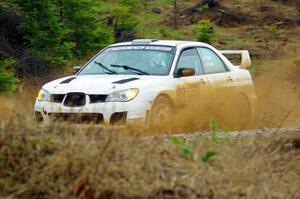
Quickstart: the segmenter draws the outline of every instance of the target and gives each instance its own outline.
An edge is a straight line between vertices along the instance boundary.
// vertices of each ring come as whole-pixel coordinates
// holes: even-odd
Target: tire
[[[227,111],[226,115],[226,119],[225,124],[227,124],[230,129],[237,130],[244,130],[248,128],[252,122],[251,108],[250,105],[248,98],[243,94],[238,94],[234,99],[230,106],[228,107],[231,108]]]
[[[150,131],[154,133],[171,133],[173,129],[172,130],[172,126],[174,115],[174,107],[170,99],[164,96],[161,96],[157,97],[151,109],[149,123]]]

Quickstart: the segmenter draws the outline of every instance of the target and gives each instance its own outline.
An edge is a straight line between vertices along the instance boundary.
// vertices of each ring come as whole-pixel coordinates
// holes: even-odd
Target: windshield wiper
[[[99,62],[95,61],[93,62],[95,63],[101,67],[102,68],[106,70],[107,72],[105,73],[110,74],[119,74],[117,72],[110,69],[106,67],[106,66]]]
[[[120,68],[124,68],[122,69],[127,70],[135,73],[139,75],[148,75],[150,74],[142,70],[135,68],[125,65],[121,65],[111,64],[112,67]]]

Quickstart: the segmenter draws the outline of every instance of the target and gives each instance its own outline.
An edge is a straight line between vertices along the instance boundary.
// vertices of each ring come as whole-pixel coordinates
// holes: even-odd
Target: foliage
[[[165,28],[160,28],[159,31],[160,35],[161,33],[162,38],[165,38],[169,37],[169,34]]]
[[[25,18],[18,28],[30,49],[30,52],[47,61],[51,64],[60,65],[65,63],[73,57],[73,55],[83,55],[102,47],[112,42],[112,32],[103,23],[96,20],[97,16],[96,5],[93,0],[86,0],[82,1],[72,0],[15,0],[21,9],[21,13]]]
[[[1,10],[1,9],[5,8],[7,6],[7,2],[5,1],[1,1],[0,4],[0,12]]]
[[[15,59],[9,58],[8,59],[0,60],[0,92],[11,92],[17,89],[18,80],[15,77],[13,67],[12,67],[15,63],[17,61],[13,60]]]
[[[138,4],[131,0],[132,1],[121,1],[121,3],[117,4],[108,4],[103,3],[99,10],[102,14],[101,19],[107,21],[108,26],[112,27],[116,37],[119,36],[120,32],[124,32],[124,31],[128,32],[132,32],[134,33],[137,27],[138,23],[138,22],[133,16],[131,13],[136,11],[137,7],[136,7]]]
[[[170,142],[173,147],[179,152],[181,156],[185,157],[191,160],[200,160],[200,158],[203,162],[207,162],[213,157],[217,154],[215,150],[216,146],[220,143],[221,139],[228,143],[230,129],[226,128],[221,129],[219,124],[218,123],[215,119],[210,120],[211,134],[210,139],[206,139],[205,136],[203,139],[200,137],[192,142],[187,140],[186,138],[180,138],[176,137],[172,138]],[[199,150],[199,146],[201,145],[203,141],[208,144],[207,149],[207,150],[199,159],[197,154]]]
[[[207,153],[200,159],[204,162],[208,162],[209,159],[216,155],[216,152],[214,151],[207,151]]]
[[[196,36],[197,41],[209,43],[211,43],[214,37],[214,30],[212,22],[208,19],[204,19],[206,20],[201,20],[196,26],[195,24]]]
[[[99,5],[96,4],[94,0],[85,0],[81,1],[75,0],[55,0],[58,7],[60,15],[59,20],[63,25],[66,30],[64,31],[66,34],[64,39],[71,44],[70,48],[71,47],[76,55],[84,54],[89,51],[99,49],[104,47],[112,43],[112,30],[106,26],[97,19],[97,10],[99,9]]]
[[[19,31],[22,35],[30,49],[30,52],[50,62],[57,64],[62,64],[66,60],[71,58],[70,44],[63,39],[65,34],[63,24],[59,20],[56,10],[54,2],[47,0],[16,0],[21,9],[22,14],[25,18],[18,28]]]
[[[185,138],[176,138],[176,137],[171,139],[171,145],[175,147],[175,148],[179,150],[180,154],[185,157],[191,159],[193,158],[193,154],[195,149],[195,145],[193,145],[189,143],[188,142]]]
[[[218,139],[217,134],[219,130],[219,126],[216,120],[214,119],[212,119],[210,123],[212,134],[211,139],[212,137],[212,143],[216,143]]]
[[[203,13],[209,9],[209,7],[207,3],[204,4],[204,5],[197,9],[198,13],[202,14]]]
[[[141,3],[140,0],[120,0],[119,2],[125,6],[129,7],[131,12],[138,11],[139,7],[141,6],[140,3]]]
[[[223,139],[228,140],[229,136],[230,129],[226,128],[226,127],[222,129],[216,119],[212,119],[210,122],[210,126],[212,134],[211,135],[211,143],[214,144],[218,143],[218,142],[220,138],[225,138]]]
[[[180,155],[189,159],[193,160],[197,159],[197,155],[196,154],[197,150],[197,146],[201,143],[199,142],[195,143],[191,143],[186,140],[188,139],[182,138],[176,138],[176,137],[171,139],[171,145],[173,146],[179,151]],[[208,162],[209,159],[216,155],[216,152],[214,151],[207,151],[201,158],[202,161],[204,162]]]
[[[272,25],[265,26],[265,27],[268,31],[274,38],[278,38],[279,37],[283,34],[285,33],[285,29],[278,28],[275,24],[270,24]]]
[[[115,38],[118,41],[134,38],[135,31],[137,27],[137,20],[132,13],[137,12],[142,3],[136,0],[120,1],[115,2],[111,1],[77,0],[4,0],[0,2],[0,13],[11,13],[11,17],[15,16],[16,20],[12,25],[18,32],[17,36],[5,35],[3,40],[8,41],[17,41],[17,43],[8,44],[21,51],[21,53],[11,56],[22,56],[14,59],[22,60],[26,60],[19,63],[23,64],[14,65],[18,70],[24,68],[32,68],[31,62],[27,57],[34,58],[31,60],[39,60],[46,65],[48,69],[57,66],[69,65],[74,59],[79,60],[94,53],[104,47],[113,43]],[[6,56],[7,51],[0,54]]]

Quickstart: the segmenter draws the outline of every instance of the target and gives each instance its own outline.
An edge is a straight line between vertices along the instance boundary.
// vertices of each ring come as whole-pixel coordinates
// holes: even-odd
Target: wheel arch
[[[242,92],[238,92],[235,97],[236,99],[238,96],[242,96],[245,100],[246,99],[248,106],[250,108],[250,112],[251,114],[250,116],[252,119],[253,115],[253,109],[252,104],[250,100],[248,95],[246,93]]]
[[[152,128],[151,125],[151,123],[152,113],[156,103],[158,102],[159,104],[158,99],[165,98],[163,99],[167,100],[167,104],[171,107],[171,110],[175,111],[175,108],[174,99],[172,99],[171,95],[170,95],[167,93],[159,93],[154,99],[151,104],[150,110],[147,113],[146,119],[146,123],[148,127],[148,128]]]
[[[167,99],[168,99],[169,102],[172,107],[175,108],[175,101],[173,97],[168,93],[166,93],[162,92],[164,93],[159,93],[155,98],[152,103],[151,108],[151,110],[153,106],[159,97],[163,97]]]

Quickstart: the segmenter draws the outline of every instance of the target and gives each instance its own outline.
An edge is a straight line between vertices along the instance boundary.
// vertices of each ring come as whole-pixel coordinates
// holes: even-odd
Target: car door
[[[195,75],[187,77],[181,77],[179,83],[175,86],[177,86],[177,91],[179,99],[184,99],[186,105],[190,107],[194,107],[201,108],[202,111],[207,108],[209,103],[211,99],[211,85],[208,79],[208,76],[203,73],[203,67],[198,53],[196,48],[187,48],[182,51],[179,57],[176,68],[193,68],[195,71]]]
[[[230,102],[236,94],[237,93],[237,89],[236,78],[235,76],[229,69],[218,55],[212,50],[208,48],[204,47],[199,47],[201,48],[197,48],[198,53],[200,54],[201,60],[203,64],[204,74],[206,74],[208,78],[208,82],[209,80],[212,85],[214,90],[213,98],[211,102],[217,109],[218,110]]]

